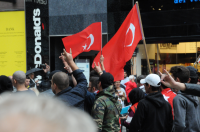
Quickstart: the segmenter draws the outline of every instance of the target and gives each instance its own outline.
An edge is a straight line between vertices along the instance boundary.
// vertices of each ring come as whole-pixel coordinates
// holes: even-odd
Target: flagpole
[[[102,54],[102,21],[101,23],[101,56]]]
[[[147,62],[149,71],[149,73],[153,73],[151,71],[150,62],[149,64],[149,59],[147,51],[146,42],[145,38],[144,33],[142,22],[141,17],[139,6],[138,0],[137,2],[136,0],[136,5],[139,18],[140,22],[140,26],[142,33],[143,42],[146,55]]]

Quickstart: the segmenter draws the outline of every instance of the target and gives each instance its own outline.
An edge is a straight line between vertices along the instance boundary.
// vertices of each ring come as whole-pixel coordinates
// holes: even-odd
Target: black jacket
[[[65,102],[67,105],[74,106],[80,109],[84,110],[84,102],[87,91],[87,81],[84,74],[83,74],[81,70],[78,69],[73,72],[73,75],[77,82],[77,85],[73,88],[69,86],[69,87],[63,90],[56,95],[57,97],[58,98]]]
[[[157,93],[152,93],[148,95],[142,100],[139,102],[135,115],[134,115],[130,125],[130,132],[171,132],[173,123],[173,120],[171,108],[170,104],[164,99],[162,94],[159,92],[155,92]]]

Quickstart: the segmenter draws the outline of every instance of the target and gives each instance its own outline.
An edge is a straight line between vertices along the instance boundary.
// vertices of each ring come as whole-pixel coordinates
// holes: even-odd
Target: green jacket
[[[100,92],[96,95],[96,99],[93,106],[92,111],[92,116],[97,124],[99,132],[119,132],[120,130],[119,119],[119,115],[121,111],[122,107],[118,100],[118,98],[115,94],[115,91],[113,86],[112,85]]]

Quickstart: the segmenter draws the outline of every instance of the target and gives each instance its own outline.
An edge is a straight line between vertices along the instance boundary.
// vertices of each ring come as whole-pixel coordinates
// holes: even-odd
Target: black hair
[[[90,73],[90,77],[100,77],[98,73],[96,71],[92,70]]]
[[[150,85],[153,92],[154,91],[159,91],[160,89],[160,87],[155,87],[147,83],[144,84],[149,85]]]
[[[90,80],[92,89],[94,86],[96,90],[97,89],[99,80],[99,77],[91,77]]]
[[[189,78],[191,79],[190,82],[190,83],[195,84],[197,84],[198,80],[198,77],[194,78]]]
[[[182,66],[175,66],[170,69],[170,73],[172,73],[172,76],[173,74],[175,81],[178,77],[180,81],[182,83],[187,83],[189,79],[190,75],[190,72],[186,67]]]
[[[141,75],[139,76],[138,76],[136,80],[137,80],[137,83],[140,83],[140,80],[145,78],[145,75]]]

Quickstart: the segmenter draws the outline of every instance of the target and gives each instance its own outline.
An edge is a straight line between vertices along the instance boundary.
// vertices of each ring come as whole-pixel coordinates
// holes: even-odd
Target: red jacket
[[[128,96],[132,89],[137,88],[137,84],[135,82],[127,81],[129,82],[125,83],[126,87],[125,89],[127,97],[127,102],[130,103],[130,100]]]
[[[173,117],[174,117],[173,106],[173,100],[176,95],[176,93],[172,92],[170,88],[167,88],[161,91],[161,92],[165,100],[168,101],[171,106],[172,110]]]

